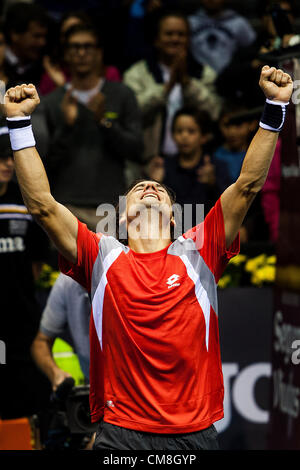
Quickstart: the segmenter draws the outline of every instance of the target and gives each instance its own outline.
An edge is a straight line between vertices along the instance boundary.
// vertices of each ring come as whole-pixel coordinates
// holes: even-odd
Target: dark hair
[[[92,24],[92,20],[91,18],[85,11],[81,10],[75,10],[71,11],[68,11],[63,14],[60,20],[59,25],[59,30],[60,30],[65,21],[69,19],[70,18],[77,18],[81,23],[88,24]]]
[[[100,37],[97,29],[90,23],[82,23],[74,25],[66,30],[64,41],[65,39],[65,41],[66,46],[72,35],[80,33],[87,33],[91,35],[96,39],[97,45],[98,47],[102,47],[102,41]]]
[[[175,114],[173,118],[171,127],[172,133],[174,132],[176,121],[180,116],[189,116],[193,118],[199,127],[202,133],[205,135],[213,132],[213,124],[209,113],[205,111],[195,107],[190,107],[186,106],[179,109]]]
[[[190,34],[190,26],[187,17],[181,12],[177,10],[163,10],[163,12],[158,16],[156,24],[155,24],[153,36],[155,39],[158,36],[161,26],[162,23],[166,18],[173,17],[181,19],[184,21],[187,27],[188,37]]]
[[[256,120],[258,120],[262,113],[263,107],[258,107],[250,109],[242,104],[237,103],[233,102],[226,102],[223,106],[219,116],[219,122],[226,116],[230,117],[230,123],[239,125],[245,122],[250,122]]]
[[[129,186],[123,196],[127,196],[132,189],[138,184],[145,181],[153,181],[160,184],[166,191],[170,199],[171,203],[171,205],[175,204],[176,200],[176,195],[174,191],[166,185],[154,179],[148,178],[141,178],[132,182]],[[129,244],[128,243],[128,239],[119,239],[119,234],[120,210],[119,203],[115,203],[116,215],[116,237],[119,241],[125,245]],[[171,226],[171,236],[172,242],[174,239],[174,230]]]
[[[25,33],[28,29],[30,23],[35,22],[47,27],[49,26],[49,18],[45,10],[39,5],[35,4],[31,4],[23,2],[17,2],[10,6],[7,11],[5,17],[4,26],[4,30],[7,42],[10,43],[11,41],[10,36],[12,32],[21,33]]]

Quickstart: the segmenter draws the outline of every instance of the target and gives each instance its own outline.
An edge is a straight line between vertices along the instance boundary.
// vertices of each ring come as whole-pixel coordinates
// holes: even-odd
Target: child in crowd
[[[228,180],[223,163],[212,164],[210,155],[207,153],[211,144],[213,135],[212,124],[208,113],[199,110],[195,108],[185,107],[177,111],[172,122],[172,135],[178,149],[177,156],[163,158],[159,156],[153,158],[148,167],[148,176],[173,188],[176,194],[176,201],[183,206],[185,204],[204,204],[205,215],[216,201],[222,192],[228,185]],[[193,217],[193,224],[195,221],[195,217]]]
[[[261,111],[260,109],[248,110],[240,105],[228,104],[224,106],[219,119],[219,129],[223,143],[213,152],[213,164],[222,163],[226,165],[226,172],[229,178],[228,185],[234,183],[240,175],[241,169],[246,152],[250,142],[258,126],[258,117]],[[261,194],[259,194],[250,208],[240,231],[240,237],[241,243],[247,243],[253,241],[265,241],[269,238],[268,233],[268,229],[264,219],[261,202]]]
[[[230,105],[227,104],[221,113],[219,120],[219,128],[223,141],[223,143],[216,150],[213,155],[213,160],[216,162],[223,162],[226,166],[230,180],[229,184],[235,183],[240,173],[243,161],[248,147],[252,137],[257,128],[258,122],[256,118],[255,112],[250,112],[238,106]]]

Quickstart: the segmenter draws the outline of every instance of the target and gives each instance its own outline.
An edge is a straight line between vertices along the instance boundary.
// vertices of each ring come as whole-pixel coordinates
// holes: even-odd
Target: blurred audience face
[[[161,61],[165,58],[168,59],[175,58],[177,54],[183,50],[187,50],[188,46],[189,36],[188,25],[186,21],[182,18],[174,16],[169,16],[162,19],[160,23],[158,34],[155,43],[155,45],[159,53]]]
[[[45,47],[47,39],[47,27],[35,21],[31,21],[28,26],[28,29],[24,32],[20,33],[16,32],[11,32],[11,46],[13,50],[20,60],[25,62],[28,61],[33,61],[37,60],[41,57],[44,46]]]
[[[178,148],[178,150],[181,156],[187,156],[192,155],[199,151],[202,147],[206,140],[198,124],[192,116],[186,115],[179,115],[174,123],[173,134],[173,138]]]
[[[94,35],[88,32],[78,32],[70,36],[66,44],[66,59],[70,67],[72,73],[79,75],[86,75],[96,70],[99,70],[99,63],[102,63],[102,52],[101,48],[97,44],[97,40]]]
[[[14,171],[14,162],[12,156],[7,156],[2,157],[0,154],[0,184],[4,184],[7,183],[12,179]]]
[[[229,150],[236,151],[241,151],[245,150],[248,146],[251,133],[255,130],[257,123],[256,121],[249,122],[231,123],[230,120],[233,116],[230,114],[225,114],[220,120],[220,124],[219,124],[221,132],[225,141],[226,146]]]

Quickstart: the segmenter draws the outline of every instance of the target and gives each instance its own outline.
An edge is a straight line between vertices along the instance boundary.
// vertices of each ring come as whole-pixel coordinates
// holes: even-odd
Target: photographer
[[[81,368],[87,383],[89,380],[89,331],[90,301],[87,293],[79,284],[61,273],[50,293],[47,303],[42,315],[39,330],[32,344],[31,351],[34,359],[39,368],[46,374],[51,383],[54,392],[65,378],[71,376],[66,372],[61,370],[54,361],[51,350],[56,337],[66,338],[69,343],[73,346],[79,360]]]
[[[79,363],[85,379],[85,384],[89,383],[89,321],[91,304],[87,292],[78,283],[67,276],[60,274],[50,293],[47,303],[43,312],[38,332],[31,346],[31,352],[35,362],[40,369],[48,378],[52,385],[51,405],[45,414],[40,416],[40,430],[43,444],[47,449],[70,448],[85,448],[91,438],[91,434],[84,424],[78,430],[77,413],[80,407],[80,414],[88,415],[88,408],[86,387],[74,387],[75,382],[70,373],[58,367],[53,357],[52,350],[53,343],[57,337],[65,339],[73,348],[78,357]],[[89,425],[90,417],[86,416],[85,422]]]

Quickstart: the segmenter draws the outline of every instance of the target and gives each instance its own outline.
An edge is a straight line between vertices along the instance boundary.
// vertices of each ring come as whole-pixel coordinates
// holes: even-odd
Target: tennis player
[[[218,329],[217,283],[230,258],[239,252],[239,229],[250,205],[265,181],[293,88],[293,82],[289,75],[273,67],[263,66],[259,84],[266,97],[266,102],[259,128],[248,149],[239,178],[222,195],[203,222],[174,240],[172,236],[174,225],[171,193],[163,185],[151,180],[142,181],[134,185],[126,195],[126,207],[120,215],[121,222],[127,222],[128,241],[124,244],[114,237],[92,232],[69,211],[52,197],[44,168],[35,146],[35,142],[29,117],[40,102],[35,86],[26,84],[8,89],[4,105],[19,184],[28,210],[46,231],[60,253],[60,269],[87,289],[92,305],[90,328],[90,408],[92,422],[100,422],[93,449],[137,450],[218,449],[217,434],[212,424],[223,417],[223,384]]]

